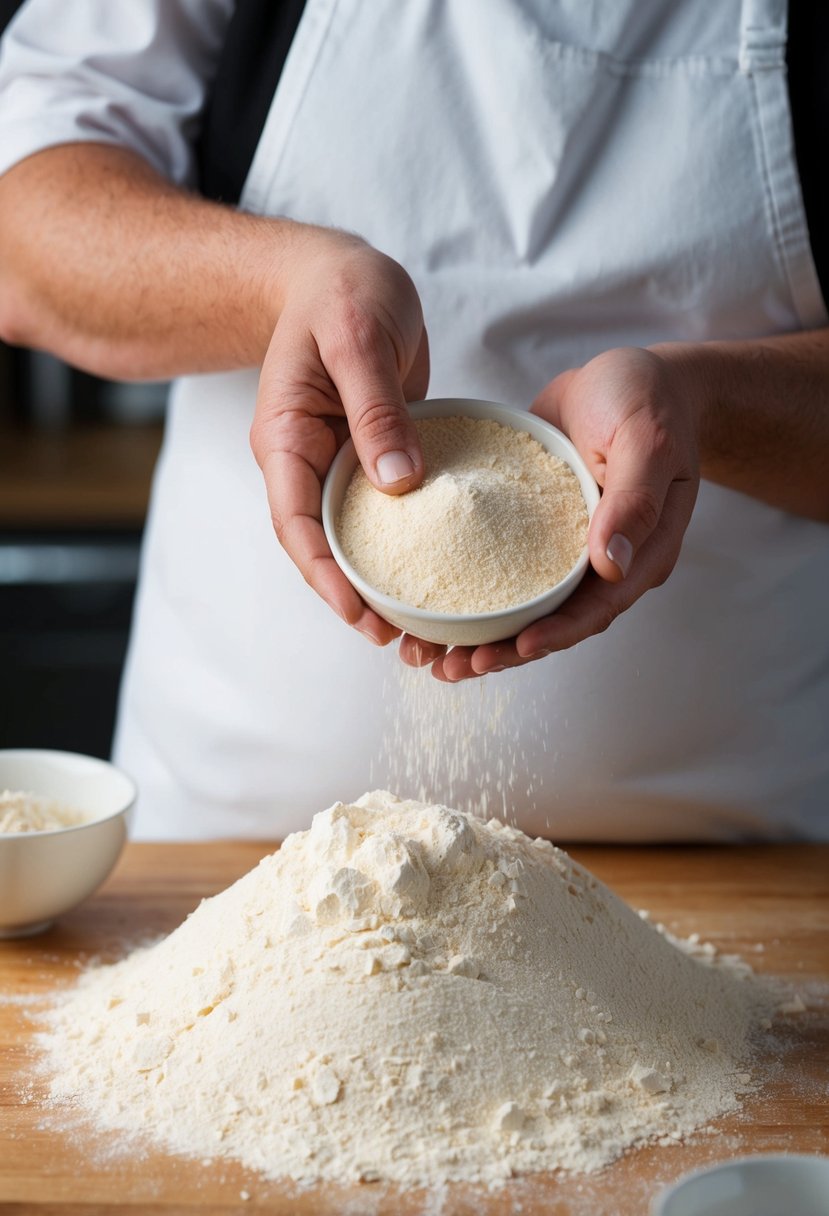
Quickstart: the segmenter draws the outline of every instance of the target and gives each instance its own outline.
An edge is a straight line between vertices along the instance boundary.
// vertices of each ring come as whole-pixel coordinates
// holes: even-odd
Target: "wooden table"
[[[161,446],[162,430],[160,423],[124,426],[100,424],[80,425],[56,432],[0,423],[0,529],[11,530],[123,529],[140,530],[144,524],[153,470]]]
[[[742,1110],[684,1145],[638,1150],[594,1176],[564,1178],[544,1176],[517,1181],[494,1193],[455,1186],[440,1193],[403,1194],[382,1186],[318,1187],[305,1191],[264,1181],[232,1162],[205,1164],[158,1154],[147,1158],[112,1154],[108,1141],[87,1142],[43,1127],[43,1113],[24,1091],[33,1025],[26,1015],[26,995],[47,993],[74,978],[79,965],[93,957],[114,961],[140,939],[172,930],[202,897],[219,891],[249,869],[271,846],[255,842],[129,846],[115,874],[98,894],[41,938],[0,943],[0,1208],[5,1215],[97,1216],[129,1210],[144,1216],[246,1213],[257,1210],[313,1216],[496,1216],[514,1212],[532,1216],[645,1216],[652,1196],[684,1172],[704,1164],[758,1151],[829,1153],[829,846],[697,848],[573,848],[573,855],[629,901],[683,936],[696,931],[725,951],[742,953],[757,970],[791,978],[808,1011],[783,1020],[774,1034],[763,1092],[747,1100]]]

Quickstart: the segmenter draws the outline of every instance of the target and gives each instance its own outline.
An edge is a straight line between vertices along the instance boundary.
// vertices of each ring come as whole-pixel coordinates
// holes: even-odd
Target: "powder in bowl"
[[[0,793],[0,834],[47,832],[77,826],[88,821],[89,816],[84,812],[54,799],[43,797],[30,792],[6,790]]]
[[[493,420],[456,416],[416,420],[428,473],[419,489],[393,497],[374,489],[360,467],[356,468],[344,497],[336,528],[344,553],[358,574],[377,590],[401,602],[434,612],[468,615],[508,609],[542,595],[566,577],[577,562],[587,539],[588,513],[578,479],[567,463],[545,450],[533,436]]]

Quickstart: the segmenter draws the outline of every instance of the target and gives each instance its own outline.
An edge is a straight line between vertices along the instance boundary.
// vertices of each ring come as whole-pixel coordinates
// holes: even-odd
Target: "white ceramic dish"
[[[48,750],[0,750],[0,790],[19,790],[56,800],[90,814],[90,822],[46,832],[0,834],[0,938],[27,936],[47,929],[55,918],[71,909],[92,893],[111,872],[127,837],[129,815],[136,797],[136,786],[125,773],[103,760],[73,753]]]
[[[348,561],[336,536],[336,522],[344,495],[358,461],[353,443],[349,440],[338,452],[326,478],[322,500],[322,522],[335,560],[363,599],[383,618],[416,637],[439,644],[476,646],[515,636],[536,620],[551,613],[572,594],[586,573],[589,563],[586,545],[576,564],[563,580],[538,597],[505,610],[463,616],[434,612],[403,603],[379,592],[363,579]],[[568,438],[547,422],[527,412],[494,402],[459,398],[443,398],[414,403],[408,408],[415,419],[464,415],[468,417],[493,420],[530,434],[548,451],[567,462],[577,477],[591,518],[599,500],[598,487],[582,458]]]
[[[652,1206],[652,1216],[829,1216],[829,1157],[794,1155],[761,1155],[725,1163],[689,1174],[658,1197]]]

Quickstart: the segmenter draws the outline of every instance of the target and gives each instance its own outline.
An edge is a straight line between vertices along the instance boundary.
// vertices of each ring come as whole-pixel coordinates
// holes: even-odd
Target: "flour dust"
[[[431,676],[429,669],[415,669],[398,662],[388,666],[383,683],[383,702],[395,706],[385,723],[379,748],[370,768],[371,786],[402,791],[420,801],[448,805],[483,818],[494,816],[511,823],[517,807],[523,815],[544,805],[544,780],[536,757],[549,749],[545,690],[535,690],[533,712],[522,701],[521,669],[445,685]]]

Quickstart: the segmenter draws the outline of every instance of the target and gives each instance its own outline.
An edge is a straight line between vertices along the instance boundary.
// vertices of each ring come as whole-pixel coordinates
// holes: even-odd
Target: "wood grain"
[[[829,846],[778,846],[711,848],[573,848],[573,855],[628,901],[682,936],[696,931],[725,951],[742,953],[757,970],[791,979],[809,1011],[783,1020],[772,1035],[770,1050],[759,1069],[765,1080],[763,1091],[747,1100],[741,1111],[683,1145],[639,1149],[596,1175],[565,1178],[546,1175],[517,1181],[494,1193],[456,1186],[439,1193],[402,1193],[380,1186],[295,1188],[265,1181],[232,1162],[201,1163],[148,1151],[143,1155],[79,1127],[58,1130],[37,1104],[37,1082],[31,1076],[33,1023],[30,1017],[38,998],[71,981],[89,959],[115,960],[141,941],[173,929],[204,897],[219,891],[249,869],[272,845],[253,842],[129,846],[115,874],[98,894],[40,938],[0,943],[0,1208],[4,1214],[40,1216],[97,1216],[124,1211],[146,1214],[216,1216],[260,1210],[285,1216],[499,1216],[518,1211],[528,1216],[645,1216],[653,1194],[692,1167],[745,1154],[772,1151],[823,1153],[829,1152]]]

